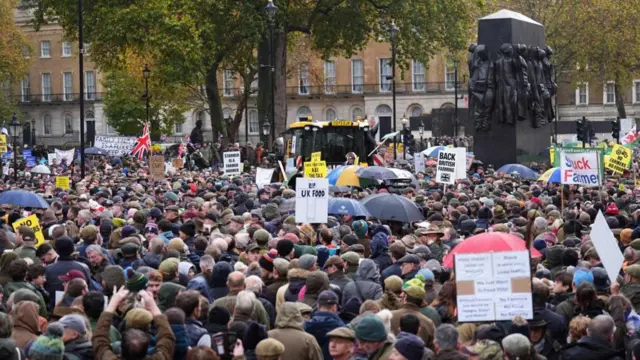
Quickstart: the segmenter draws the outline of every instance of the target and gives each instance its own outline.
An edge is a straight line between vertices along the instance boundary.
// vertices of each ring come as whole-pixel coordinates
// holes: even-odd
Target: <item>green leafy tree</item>
[[[14,10],[17,4],[17,0],[4,0],[0,2],[0,23],[3,24],[0,33],[0,121],[7,121],[11,118],[13,113],[18,113],[17,103],[18,99],[12,91],[27,72],[28,62],[23,53],[23,48],[26,44],[24,33],[16,26],[14,19]]]

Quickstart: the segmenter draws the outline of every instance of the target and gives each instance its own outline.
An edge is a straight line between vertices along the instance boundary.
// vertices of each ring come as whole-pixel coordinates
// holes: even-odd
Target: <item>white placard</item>
[[[615,282],[624,261],[624,257],[612,232],[609,227],[605,218],[601,211],[599,211],[591,228],[590,234],[590,238],[611,281],[611,284]]]
[[[240,151],[231,151],[223,153],[224,169],[224,175],[229,176],[233,176],[240,175],[242,171],[241,162],[241,158]]]
[[[295,216],[297,223],[327,223],[328,211],[329,189],[328,179],[324,178],[298,178],[296,181],[296,193]]]
[[[573,184],[585,186],[598,186],[601,184],[600,173],[600,169],[599,154],[595,151],[588,151],[577,153],[569,153],[562,151],[559,154],[560,158],[561,182],[563,184]]]
[[[63,150],[55,149],[55,155],[59,162],[62,162],[63,158],[65,160],[67,165],[71,165],[73,162],[75,153],[75,149]]]
[[[137,138],[135,137],[113,136],[95,135],[94,147],[106,150],[109,154],[109,156],[114,156],[119,157],[123,156],[128,155],[136,144]]]
[[[424,156],[425,155],[420,152],[415,152],[413,156],[414,156],[415,166],[415,172],[417,173],[421,172],[425,172],[425,165]]]
[[[454,259],[457,294],[458,318],[460,322],[475,322],[511,320],[515,316],[519,315],[527,319],[533,319],[533,307],[532,303],[529,252],[525,251],[516,251],[470,254],[456,254]]]
[[[466,158],[464,148],[454,148],[440,151],[438,155],[438,160],[436,176],[436,183],[454,184],[457,179],[466,177]]]
[[[48,158],[48,165],[53,165],[55,159],[57,162],[58,158],[57,155],[54,153],[49,153],[47,154]]]
[[[257,187],[261,189],[262,188],[266,185],[267,185],[271,184],[271,180],[275,169],[271,168],[270,169],[264,168],[257,168],[256,171],[256,183]]]

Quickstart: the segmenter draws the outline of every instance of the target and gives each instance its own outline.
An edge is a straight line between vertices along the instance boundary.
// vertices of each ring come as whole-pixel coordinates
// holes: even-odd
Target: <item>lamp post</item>
[[[407,142],[408,136],[407,137],[409,130],[408,132],[407,126],[409,122],[409,121],[406,117],[404,113],[401,122],[402,122],[403,144],[403,159],[406,159]]]
[[[150,98],[148,90],[148,80],[150,76],[150,69],[149,69],[147,64],[145,64],[145,66],[143,70],[143,75],[145,86],[145,90],[144,94],[146,111],[146,123],[149,124],[150,102]]]
[[[18,148],[17,144],[18,134],[18,130],[20,129],[21,125],[17,118],[16,114],[14,113],[12,117],[12,119],[10,125],[12,131],[13,141],[13,148],[14,156],[13,160],[14,176],[14,180],[17,181],[17,156]]]
[[[455,139],[458,135],[458,121],[459,123],[458,114],[458,72],[459,60],[455,57],[453,61],[454,65],[454,94],[455,98],[454,105],[454,126],[453,133]]]
[[[265,122],[263,123],[262,130],[264,136],[268,139],[269,135],[270,135],[271,125],[268,120],[268,119],[265,118]],[[267,146],[267,150],[270,150],[271,148],[271,144],[267,143],[266,146]]]
[[[392,92],[393,124],[393,132],[396,132],[396,84],[395,80],[396,66],[396,53],[397,37],[399,33],[399,29],[393,21],[390,30],[390,37],[392,48],[392,79]],[[397,159],[397,145],[398,144],[394,143],[394,160]]]
[[[275,18],[278,11],[278,7],[274,4],[273,0],[269,0],[263,11],[266,16],[269,28],[269,57],[270,59],[269,64],[271,72],[270,80],[271,90],[271,122],[270,127],[276,128],[275,127],[275,61],[274,31],[275,25]],[[267,142],[272,143],[267,137]],[[263,133],[264,131],[264,125],[263,127]]]
[[[83,0],[78,0],[77,12],[78,20],[78,30],[79,52],[78,60],[79,62],[79,88],[80,94],[79,98],[80,112],[80,155],[81,177],[84,180],[85,172],[84,160],[85,138],[85,123],[84,100],[84,48],[83,25]]]
[[[418,150],[422,151],[423,147],[423,140],[424,126],[422,122],[421,122],[418,128],[418,130],[420,137],[420,149]]]

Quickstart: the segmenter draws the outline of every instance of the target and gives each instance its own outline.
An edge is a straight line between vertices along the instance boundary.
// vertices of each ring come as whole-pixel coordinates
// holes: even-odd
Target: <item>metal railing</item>
[[[392,94],[392,86],[391,82],[376,84],[360,84],[338,85],[304,86],[293,86],[286,89],[287,96],[321,96],[374,95],[383,95]],[[453,93],[455,90],[453,83],[441,82],[423,82],[419,83],[403,82],[396,82],[396,94],[434,94]],[[458,91],[462,91],[466,88],[466,84],[458,83]]]
[[[66,94],[39,94],[17,95],[15,97],[21,105],[38,104],[53,104],[72,103],[79,102],[80,98],[80,93],[68,93]],[[91,92],[93,93],[84,93],[85,101],[93,102],[94,101],[102,101],[104,93]]]

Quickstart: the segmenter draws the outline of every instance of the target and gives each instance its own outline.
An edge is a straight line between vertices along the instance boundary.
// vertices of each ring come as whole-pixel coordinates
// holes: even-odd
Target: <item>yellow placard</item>
[[[353,126],[353,122],[348,120],[336,120],[331,122],[331,126]]]
[[[8,152],[7,144],[7,140],[6,135],[2,134],[4,135],[0,135],[0,153],[4,153]]]
[[[311,161],[313,162],[304,162],[304,174],[306,178],[326,178],[327,174],[326,161],[315,161],[317,162]]]
[[[70,188],[70,183],[69,176],[56,176],[56,180],[55,185],[56,183],[56,188],[59,188],[65,190],[69,190]]]
[[[321,152],[315,152],[311,154],[311,160],[312,162],[316,162],[321,161]]]
[[[361,162],[359,165],[362,167],[368,167],[369,165],[369,164],[365,162]]]
[[[631,161],[633,151],[617,143],[612,149],[609,158],[605,159],[605,167],[617,173],[622,174],[624,170],[628,169]]]
[[[34,214],[16,221],[11,225],[16,233],[20,226],[26,226],[32,229],[35,235],[37,241],[36,243],[36,247],[40,246],[44,241],[44,237],[37,216]]]
[[[553,164],[554,164],[555,156],[555,147],[551,147],[549,150],[550,159],[550,163]]]

